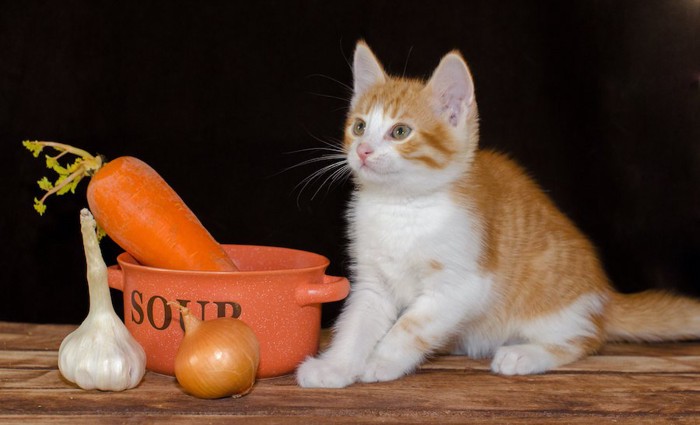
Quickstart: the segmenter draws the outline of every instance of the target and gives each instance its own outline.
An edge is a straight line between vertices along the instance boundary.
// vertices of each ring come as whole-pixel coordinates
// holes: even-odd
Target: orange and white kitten
[[[501,154],[478,149],[478,116],[473,81],[466,63],[457,51],[445,55],[428,82],[388,76],[368,46],[360,41],[354,55],[354,91],[345,133],[344,150],[357,187],[350,204],[349,217],[353,279],[352,291],[337,321],[331,346],[317,358],[309,358],[297,369],[298,384],[304,387],[343,387],[356,382],[391,381],[415,370],[430,355],[444,351],[476,357],[493,356],[492,372],[509,375],[542,373],[595,352],[605,340],[662,340],[700,337],[700,301],[652,291],[626,296],[614,292],[591,244],[518,165]]]

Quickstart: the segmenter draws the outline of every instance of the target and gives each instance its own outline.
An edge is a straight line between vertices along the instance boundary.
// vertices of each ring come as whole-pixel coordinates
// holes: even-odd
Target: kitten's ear
[[[472,78],[466,63],[459,52],[453,51],[442,58],[440,63],[434,72],[426,87],[431,91],[432,104],[438,115],[443,116],[453,126],[457,126],[467,110],[474,107],[474,87]]]
[[[357,99],[369,89],[373,85],[386,82],[387,77],[382,66],[373,53],[364,41],[358,41],[354,55],[353,66],[354,91],[353,100]]]

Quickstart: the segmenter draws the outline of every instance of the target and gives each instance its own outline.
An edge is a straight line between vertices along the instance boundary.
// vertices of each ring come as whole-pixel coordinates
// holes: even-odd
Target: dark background
[[[616,286],[627,293],[657,286],[700,297],[700,0],[466,1],[69,1],[0,1],[0,136],[3,170],[0,189],[5,200],[0,219],[0,246],[2,258],[0,320],[36,322],[79,323],[87,313],[87,293],[78,212],[86,204],[84,186],[75,195],[49,199],[47,212],[42,218],[32,210],[32,198],[41,195],[35,181],[46,173],[43,163],[19,145],[23,139],[47,139],[75,145],[111,158],[131,154],[149,163],[168,181],[220,242],[286,246],[322,253],[332,259],[330,274],[347,274],[343,213],[352,184],[296,186],[321,164],[287,168],[319,154],[305,150],[340,137],[351,78],[349,62],[355,42],[364,37],[391,73],[428,77],[442,55],[455,47],[462,51],[474,73],[481,116],[482,146],[508,152],[529,170],[564,211],[593,239]],[[113,264],[120,250],[109,240],[102,246],[106,263]],[[324,323],[334,319],[339,303],[324,308]]]

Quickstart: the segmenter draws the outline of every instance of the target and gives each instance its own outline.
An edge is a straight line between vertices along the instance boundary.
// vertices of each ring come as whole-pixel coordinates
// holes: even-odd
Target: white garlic
[[[107,279],[107,269],[102,257],[95,231],[96,223],[91,213],[86,208],[80,211],[81,228],[85,254],[87,262],[87,278],[90,295],[90,306],[88,315],[79,328],[70,334],[63,340],[59,349],[59,370],[64,377],[84,389],[96,389],[106,391],[120,391],[138,386],[145,373],[146,358],[144,350],[131,335],[115,312],[111,300]]]

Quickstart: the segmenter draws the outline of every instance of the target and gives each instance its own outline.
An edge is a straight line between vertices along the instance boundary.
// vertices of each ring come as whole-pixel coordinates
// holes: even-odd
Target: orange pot
[[[121,253],[117,259],[118,265],[108,267],[110,287],[123,291],[124,299],[124,319],[126,326],[146,352],[148,370],[174,376],[174,360],[185,330],[179,316],[167,305],[167,301],[177,301],[189,308],[192,314],[205,320],[227,316],[238,317],[252,328],[260,342],[260,360],[258,379],[291,373],[308,356],[317,354],[320,331],[321,303],[337,301],[346,297],[349,291],[349,281],[345,278],[324,275],[330,260],[321,255],[293,249],[257,246],[223,245],[228,255],[236,260],[240,270],[232,272],[188,271],[162,269],[142,266],[128,253]]]

